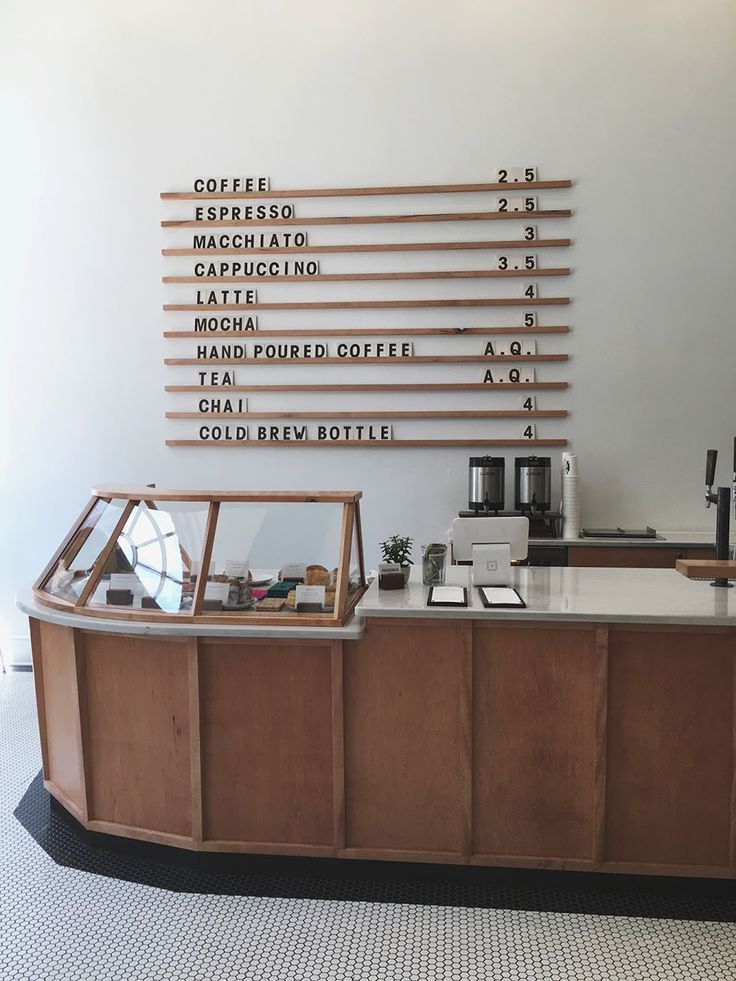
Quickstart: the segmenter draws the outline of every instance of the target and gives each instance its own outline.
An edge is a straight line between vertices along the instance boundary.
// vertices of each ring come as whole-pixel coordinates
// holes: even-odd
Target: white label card
[[[535,167],[512,167],[508,168],[499,168],[496,173],[498,183],[529,183],[537,180],[537,171]]]
[[[143,589],[142,584],[135,573],[130,573],[122,574],[116,573],[112,573],[110,579],[109,588],[114,589],[129,590],[134,591]]]
[[[380,564],[379,562],[378,569],[379,574],[387,574],[402,573],[402,568],[399,563],[391,563],[385,562]]]
[[[511,384],[524,383],[533,383],[535,380],[535,371],[533,367],[521,366],[517,367],[515,366],[506,370],[502,369],[488,369],[484,372],[483,383],[507,383]]]
[[[537,268],[537,257],[533,254],[514,254],[513,256],[505,255],[498,255],[496,262],[497,268],[501,271],[512,270],[510,271],[533,270]]]
[[[292,563],[282,567],[281,572],[281,580],[292,580],[304,579],[306,576],[306,564]]]
[[[529,299],[537,299],[539,295],[538,285],[534,282],[524,282],[522,285],[522,292],[523,296]]]
[[[209,600],[220,601],[227,604],[229,597],[229,583],[215,582],[207,582],[205,586],[205,592],[204,599]]]
[[[536,426],[533,424],[529,424],[522,430],[522,437],[525,439],[536,439]]]
[[[297,585],[295,592],[295,600],[297,607],[301,604],[315,604],[324,605],[326,590],[324,585]]]
[[[524,338],[522,339],[504,340],[496,343],[496,352],[498,355],[515,356],[530,356],[536,354],[536,340]]]
[[[536,411],[536,396],[529,396],[522,400],[521,408],[527,411]]]
[[[534,213],[537,209],[537,198],[533,195],[519,196],[521,195],[512,195],[497,198],[497,208],[499,212],[511,212],[516,213],[523,212]]]
[[[249,568],[247,560],[237,560],[229,559],[225,561],[224,574],[232,578],[245,578],[248,574]]]

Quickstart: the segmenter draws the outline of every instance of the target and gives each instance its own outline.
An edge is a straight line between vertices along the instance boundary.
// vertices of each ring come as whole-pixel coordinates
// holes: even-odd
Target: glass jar
[[[440,543],[433,543],[423,547],[422,577],[424,586],[440,586],[445,584],[447,545]]]

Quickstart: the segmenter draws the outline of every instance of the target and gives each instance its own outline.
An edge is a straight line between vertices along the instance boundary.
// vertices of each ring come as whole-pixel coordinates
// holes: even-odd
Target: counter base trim
[[[477,861],[466,866],[421,863],[377,862],[362,856],[361,860],[218,854],[189,851],[87,831],[54,799],[50,803],[39,772],[16,808],[15,816],[36,843],[58,864],[114,879],[193,894],[234,895],[519,910],[727,922],[736,922],[736,900],[731,883],[716,879],[651,877],[598,875],[586,869],[574,872],[510,867],[481,867]]]

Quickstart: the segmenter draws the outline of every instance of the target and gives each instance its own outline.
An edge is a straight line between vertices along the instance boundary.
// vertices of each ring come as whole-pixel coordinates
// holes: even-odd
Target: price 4
[[[531,440],[536,439],[536,426],[533,424],[528,424],[523,430],[521,435],[523,439],[527,439]]]

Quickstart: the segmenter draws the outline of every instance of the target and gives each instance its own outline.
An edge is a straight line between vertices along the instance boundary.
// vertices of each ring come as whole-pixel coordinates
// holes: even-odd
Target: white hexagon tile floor
[[[653,981],[733,981],[736,977],[736,925],[726,922],[394,903],[182,893],[116,879],[56,864],[12,814],[40,768],[32,674],[15,672],[0,677],[0,978],[4,981],[205,981],[329,981],[466,981]]]

